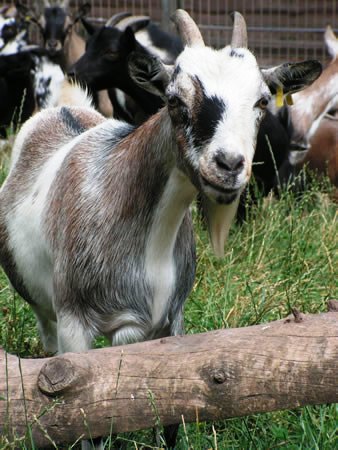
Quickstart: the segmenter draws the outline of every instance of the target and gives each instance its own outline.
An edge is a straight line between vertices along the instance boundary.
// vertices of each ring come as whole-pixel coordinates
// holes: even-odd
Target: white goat
[[[164,66],[155,56],[134,55],[130,62],[130,71],[136,82],[165,99],[167,105],[138,128],[113,119],[106,119],[93,109],[77,107],[50,108],[38,113],[24,124],[16,139],[11,171],[0,193],[0,262],[16,290],[30,303],[36,315],[45,349],[50,352],[84,351],[90,348],[92,339],[99,334],[107,336],[114,346],[183,332],[183,305],[193,285],[195,269],[195,247],[189,207],[198,191],[203,192],[212,244],[216,254],[221,256],[231,222],[236,212],[239,196],[249,180],[258,127],[270,98],[269,85],[283,84],[285,92],[293,88],[293,76],[297,77],[298,88],[301,75],[311,79],[312,63],[284,65],[268,71],[266,75],[260,71],[254,56],[246,47],[247,43],[244,19],[236,12],[232,44],[220,50],[205,47],[197,26],[185,11],[178,10],[173,17],[185,46],[173,67]]]

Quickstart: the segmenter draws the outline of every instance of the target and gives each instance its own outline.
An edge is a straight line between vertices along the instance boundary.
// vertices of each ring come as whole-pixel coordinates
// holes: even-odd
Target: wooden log
[[[314,315],[303,315],[295,311],[292,318],[244,328],[221,330],[200,334],[174,337],[112,348],[99,349],[77,354],[71,353],[44,359],[19,359],[15,356],[0,351],[0,433],[11,439],[15,436],[24,436],[29,428],[36,447],[74,443],[80,437],[106,436],[111,432],[122,432],[152,427],[159,422],[164,425],[182,422],[182,415],[185,422],[210,421],[308,405],[338,402],[338,312],[334,310],[337,304],[331,301],[332,312]]]

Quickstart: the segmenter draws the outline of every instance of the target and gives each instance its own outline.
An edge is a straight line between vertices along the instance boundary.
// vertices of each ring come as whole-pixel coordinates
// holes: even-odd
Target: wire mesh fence
[[[277,64],[281,62],[308,59],[318,59],[325,64],[327,57],[323,36],[326,25],[330,24],[337,32],[338,20],[338,0],[333,0],[92,0],[90,16],[96,23],[104,23],[112,14],[123,11],[128,11],[134,14],[148,15],[157,23],[167,30],[175,32],[170,22],[170,15],[178,7],[186,9],[191,15],[199,26],[207,44],[219,48],[230,42],[232,26],[230,12],[236,10],[241,12],[244,16],[248,25],[249,46],[254,52],[261,66],[267,66]],[[76,9],[85,0],[71,0],[70,5],[71,9]],[[26,3],[33,7],[37,2],[30,0]]]

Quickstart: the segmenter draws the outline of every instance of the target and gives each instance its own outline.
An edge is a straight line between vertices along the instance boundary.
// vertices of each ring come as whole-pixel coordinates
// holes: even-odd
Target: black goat
[[[118,88],[130,97],[134,103],[127,110],[129,114],[122,110],[116,99],[112,98],[115,113],[121,118],[139,123],[143,121],[150,115],[156,113],[163,104],[163,100],[152,94],[146,92],[131,79],[128,68],[128,60],[131,54],[135,52],[146,55],[156,54],[155,46],[157,45],[157,56],[162,55],[165,63],[174,61],[182,49],[182,44],[178,38],[163,31],[153,23],[147,23],[147,19],[132,23],[122,31],[116,26],[104,26],[97,29],[84,19],[81,20],[89,35],[86,45],[86,51],[70,70],[69,75],[88,86],[90,90],[96,91],[104,89]],[[138,33],[142,33],[143,40],[147,34],[152,45],[147,48],[138,41]]]
[[[35,66],[33,55],[29,52],[22,52],[10,55],[0,55],[0,135],[6,138],[8,127],[12,126],[16,127],[29,118],[33,113],[35,106],[35,99],[33,77],[32,70]]]

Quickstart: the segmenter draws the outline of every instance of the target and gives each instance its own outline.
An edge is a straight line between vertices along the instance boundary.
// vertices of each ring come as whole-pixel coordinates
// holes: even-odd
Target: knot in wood
[[[214,382],[218,384],[221,384],[225,382],[227,378],[226,374],[223,369],[215,369],[212,374]]]
[[[45,394],[53,396],[57,395],[62,393],[71,387],[75,379],[75,372],[74,367],[70,360],[60,357],[58,358],[54,358],[47,362],[41,369],[38,378],[38,386],[41,391]]]

